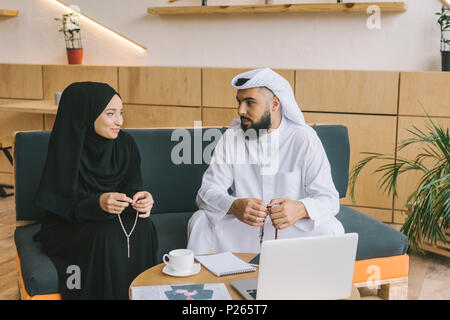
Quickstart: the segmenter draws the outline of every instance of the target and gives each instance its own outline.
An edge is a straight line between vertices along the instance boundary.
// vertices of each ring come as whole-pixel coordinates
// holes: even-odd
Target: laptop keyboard
[[[250,296],[256,300],[256,297],[257,289],[253,289],[249,290],[246,290],[246,293],[250,295]]]

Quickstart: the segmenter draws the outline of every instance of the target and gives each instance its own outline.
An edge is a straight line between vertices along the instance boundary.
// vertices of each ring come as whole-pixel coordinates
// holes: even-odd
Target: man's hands
[[[276,229],[284,229],[294,224],[299,220],[305,218],[309,218],[306,208],[302,202],[282,198],[272,199],[266,208],[263,200],[251,198],[235,199],[228,212],[229,214],[233,214],[239,220],[249,225],[259,227],[263,225],[268,213],[273,224]]]
[[[245,223],[252,226],[262,226],[268,214],[267,213],[264,201],[258,199],[250,198],[245,198],[243,199],[238,199],[234,201],[229,210],[228,213],[233,214],[236,218]]]
[[[309,218],[306,208],[301,201],[296,201],[288,199],[281,198],[277,198],[270,201],[268,208],[272,222],[275,228],[280,230],[288,227],[296,223],[299,219]]]
[[[131,204],[134,210],[145,213],[138,216],[141,218],[146,218],[150,215],[150,211],[153,206],[154,201],[150,193],[146,191],[140,191],[135,194],[132,199],[128,197],[124,194],[115,192],[102,194],[99,199],[99,203],[102,210],[110,214],[121,214],[125,208]]]

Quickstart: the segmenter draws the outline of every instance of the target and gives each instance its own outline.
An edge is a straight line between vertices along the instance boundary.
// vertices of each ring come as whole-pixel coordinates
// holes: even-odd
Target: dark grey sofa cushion
[[[316,132],[322,143],[328,158],[330,164],[332,177],[335,186],[339,194],[339,198],[345,198],[348,185],[350,154],[350,149],[348,131],[347,127],[340,125],[317,125],[319,126],[311,126]]]
[[[45,216],[45,212],[33,204],[33,200],[38,188],[45,163],[50,135],[50,131],[39,131],[35,132],[20,132],[16,134],[15,139],[14,153],[15,179],[15,194],[16,216],[16,220],[40,220]]]
[[[403,234],[399,232],[395,229],[373,218],[346,206],[342,205],[340,207],[340,211],[336,217],[342,224],[346,233],[351,233],[355,232],[359,235],[356,260],[360,260],[385,257],[400,255],[405,254],[408,248],[408,238]]]
[[[144,190],[148,190],[152,195],[155,201],[152,211],[155,214],[164,214],[193,211],[198,210],[195,201],[196,195],[201,184],[203,174],[209,165],[202,161],[196,164],[194,161],[194,129],[184,130],[191,138],[189,139],[190,149],[190,163],[174,164],[172,157],[172,151],[176,146],[180,144],[181,139],[172,141],[171,137],[174,130],[168,129],[132,129],[134,130],[125,130],[132,135],[139,149],[141,157],[141,168],[144,186]],[[202,151],[211,142],[202,140]]]
[[[152,214],[151,217],[154,223],[158,240],[158,263],[162,263],[162,258],[164,254],[174,249],[185,248],[187,247],[187,228],[188,222],[193,213],[194,212],[177,212],[179,213]]]
[[[14,238],[21,265],[21,271],[26,291],[31,296],[58,293],[59,291],[59,283],[57,271],[51,259],[43,252],[41,244],[32,240],[33,236],[40,230],[41,224],[36,224],[17,228],[15,229]]]

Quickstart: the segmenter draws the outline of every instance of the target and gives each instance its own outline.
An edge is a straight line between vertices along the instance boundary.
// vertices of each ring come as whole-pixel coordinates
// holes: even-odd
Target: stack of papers
[[[131,287],[131,299],[134,300],[231,300],[231,297],[224,283],[214,283],[210,284],[198,284],[176,285],[166,285],[144,286]]]

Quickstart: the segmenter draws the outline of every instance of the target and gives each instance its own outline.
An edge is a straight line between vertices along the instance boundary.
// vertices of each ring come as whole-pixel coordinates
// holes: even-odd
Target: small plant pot
[[[71,64],[82,64],[83,54],[83,48],[73,49],[75,48],[68,48],[66,49],[67,51],[68,63]]]
[[[442,71],[450,71],[450,51],[443,51],[441,52],[442,56]]]

